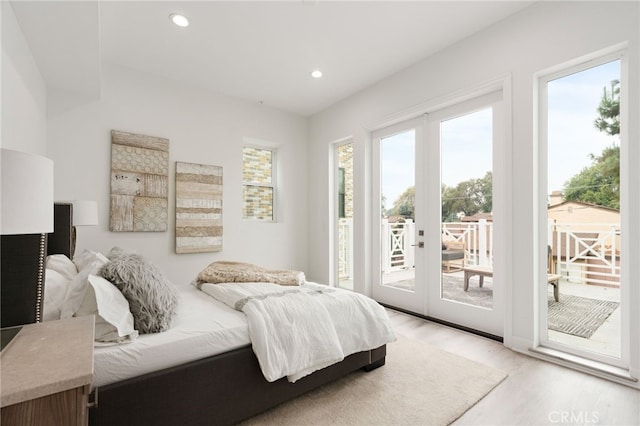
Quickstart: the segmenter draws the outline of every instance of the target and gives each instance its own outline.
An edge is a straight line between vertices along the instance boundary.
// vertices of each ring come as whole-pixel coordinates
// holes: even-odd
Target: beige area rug
[[[454,421],[485,396],[508,375],[504,372],[405,337],[399,337],[398,341],[387,345],[386,365],[368,373],[359,371],[250,419],[241,425],[447,425]]]

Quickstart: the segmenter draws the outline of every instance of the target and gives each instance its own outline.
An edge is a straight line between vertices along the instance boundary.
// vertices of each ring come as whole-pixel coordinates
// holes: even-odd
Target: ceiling
[[[307,116],[311,115],[372,84],[529,6],[532,1],[377,1],[373,2],[305,0],[301,1],[229,1],[148,1],[56,2],[13,1],[12,6],[48,87],[99,97],[102,65],[110,63],[169,78],[224,94]],[[167,17],[174,12],[184,13],[192,22],[188,28],[178,28]],[[309,75],[316,68],[325,74],[320,80]]]

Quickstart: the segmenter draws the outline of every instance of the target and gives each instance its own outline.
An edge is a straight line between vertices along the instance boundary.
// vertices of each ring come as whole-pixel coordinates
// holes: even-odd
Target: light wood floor
[[[635,389],[514,352],[504,347],[501,343],[395,311],[387,310],[397,333],[508,372],[508,378],[453,424],[460,425],[640,425],[640,391]]]

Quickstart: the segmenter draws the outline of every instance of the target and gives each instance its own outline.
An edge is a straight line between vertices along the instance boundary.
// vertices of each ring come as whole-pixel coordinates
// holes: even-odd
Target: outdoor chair
[[[445,273],[455,272],[461,270],[465,267],[465,245],[464,241],[449,241],[445,242],[442,242],[442,260],[444,271]],[[455,262],[454,268],[452,269],[451,261]]]
[[[561,275],[556,274],[556,265],[553,254],[551,246],[548,246],[547,271],[547,283],[553,286],[554,301],[559,302],[560,300],[560,283]]]

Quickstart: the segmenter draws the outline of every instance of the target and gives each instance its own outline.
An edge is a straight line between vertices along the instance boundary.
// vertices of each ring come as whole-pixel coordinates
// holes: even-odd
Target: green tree
[[[444,222],[454,222],[458,221],[458,214],[461,212],[468,216],[479,213],[492,211],[492,172],[488,171],[483,178],[471,179],[461,182],[454,187],[449,187],[442,184],[442,217]],[[396,215],[404,217],[406,219],[415,219],[415,187],[413,186],[406,189],[395,201],[392,208],[387,211],[387,215]]]
[[[406,219],[415,219],[415,185],[406,189],[396,200],[392,208],[388,212],[389,215],[398,215],[403,217]]]
[[[619,146],[612,146],[604,149],[601,155],[596,157],[592,156],[592,165],[584,168],[581,172],[574,176],[566,183],[564,191],[564,200],[579,201],[598,205],[618,209],[620,208],[619,199]]]
[[[591,155],[591,165],[583,169],[565,183],[564,194],[564,199],[568,201],[580,201],[612,208],[619,209],[620,169],[620,146],[614,145],[603,149],[599,156]],[[599,116],[594,122],[595,127],[601,131],[611,136],[619,135],[620,129],[620,84],[619,80],[612,80],[610,90],[604,87],[603,95],[597,110]]]
[[[468,216],[478,213],[492,211],[492,174],[489,170],[483,178],[471,179],[459,183],[454,187],[442,186],[442,220],[445,222],[453,222],[458,220],[458,214],[461,212]]]
[[[612,80],[610,91],[608,91],[606,86],[603,90],[603,96],[597,110],[599,116],[594,122],[595,127],[601,131],[613,136],[614,135],[618,135],[620,131],[620,80]]]

